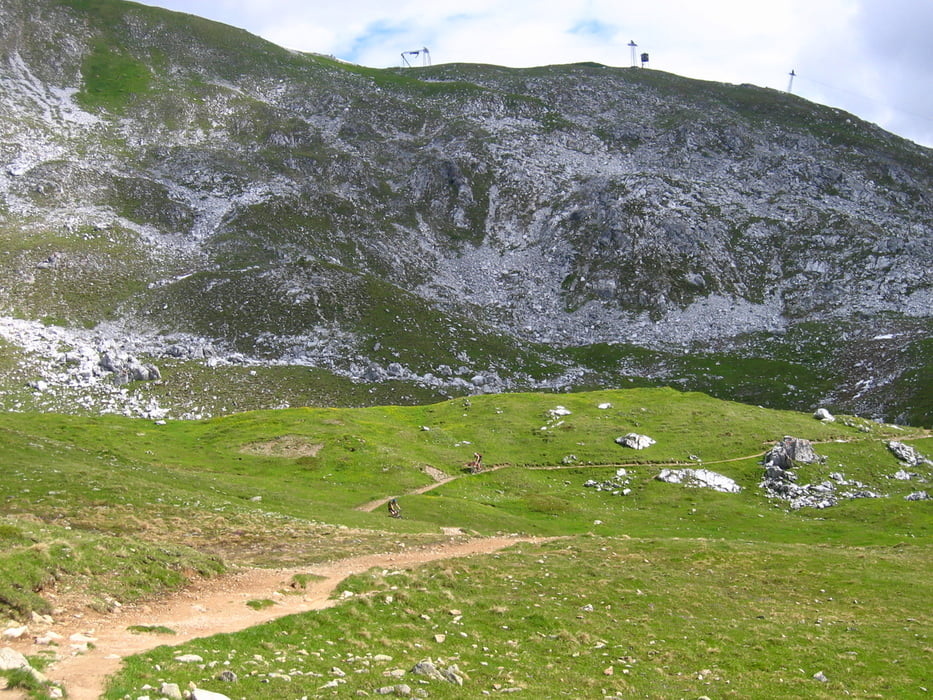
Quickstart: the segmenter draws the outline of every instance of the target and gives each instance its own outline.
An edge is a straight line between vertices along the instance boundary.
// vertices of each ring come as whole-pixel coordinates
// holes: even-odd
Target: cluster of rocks
[[[425,387],[449,391],[475,393],[499,393],[508,389],[512,384],[504,380],[495,372],[478,372],[468,367],[460,367],[455,370],[446,364],[436,367],[434,372],[418,373],[399,362],[392,362],[385,366],[375,361],[369,361],[364,364],[352,363],[347,373],[351,378],[376,383],[397,380],[411,381]]]
[[[616,472],[614,477],[601,481],[591,479],[584,482],[583,486],[589,488],[593,488],[597,491],[605,491],[615,495],[628,496],[631,492],[630,484],[634,475],[623,468],[619,468]]]
[[[407,672],[403,669],[388,671],[386,675],[399,679],[410,673],[423,679],[447,683],[462,687],[467,677],[456,664],[448,664],[428,658],[417,663]],[[184,692],[177,683],[163,682],[158,687],[146,685],[141,689],[145,692],[153,691],[160,700],[231,700],[228,696],[219,692],[199,688],[192,682]],[[377,695],[388,695],[400,697],[428,697],[428,692],[422,688],[414,688],[408,683],[399,682],[377,688],[373,692]],[[342,683],[346,673],[335,666],[331,671],[335,678],[322,686],[321,689],[336,688]],[[176,662],[202,664],[204,659],[196,654],[185,654],[175,657]],[[236,683],[239,679],[233,671],[226,669],[217,676],[216,680],[225,683]],[[287,674],[271,673],[268,677],[292,680]],[[390,656],[380,655],[375,659],[386,661],[391,660]],[[150,696],[141,694],[135,700],[149,700]]]
[[[908,468],[927,467],[933,466],[933,461],[922,454],[915,447],[896,441],[889,441],[886,446],[904,466],[889,478],[902,481],[918,481],[923,483],[927,482],[927,477],[917,472],[907,471]],[[911,493],[904,497],[907,501],[923,501],[931,498],[927,490],[920,490]]]
[[[91,410],[101,413],[116,413],[159,420],[169,413],[154,398],[141,395],[127,386],[134,382],[161,380],[161,372],[156,365],[140,361],[135,353],[121,346],[111,334],[85,333],[18,319],[0,318],[0,336],[24,349],[24,358],[17,370],[24,384],[32,390],[31,408],[62,411]],[[24,410],[23,397],[17,397],[7,402],[6,409]]]
[[[877,498],[885,496],[873,491],[866,485],[855,480],[848,480],[842,473],[836,472],[830,474],[828,479],[816,484],[798,484],[795,469],[798,464],[824,463],[826,459],[816,454],[809,440],[786,436],[765,454],[763,461],[764,474],[760,486],[770,498],[777,498],[788,502],[791,509],[795,510],[806,507],[821,509],[831,507],[837,504],[840,498],[850,499],[857,498]],[[845,487],[849,490],[843,491],[838,487]]]
[[[424,678],[431,681],[445,682],[462,687],[466,678],[465,674],[454,664],[443,666],[429,658],[415,664],[410,673]],[[407,682],[391,685],[383,686],[374,690],[376,695],[388,695],[400,697],[410,697],[414,696],[427,697],[428,693],[422,688],[412,688]]]

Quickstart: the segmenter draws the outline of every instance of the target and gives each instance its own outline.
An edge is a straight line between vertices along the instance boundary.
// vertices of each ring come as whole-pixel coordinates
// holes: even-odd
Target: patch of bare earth
[[[290,614],[322,609],[338,603],[329,596],[345,577],[376,567],[404,569],[443,559],[491,553],[519,542],[542,542],[543,538],[505,537],[454,540],[430,546],[399,551],[350,557],[334,561],[288,569],[249,569],[216,578],[195,580],[187,589],[163,600],[133,606],[127,605],[112,613],[102,614],[75,613],[59,617],[50,629],[63,637],[56,649],[57,659],[45,672],[49,679],[63,686],[70,700],[95,700],[102,695],[107,677],[117,671],[124,657],[141,653],[167,643],[178,644],[197,638],[237,631]],[[35,634],[30,634],[28,640],[15,640],[11,645],[26,656],[48,652],[51,647],[35,644]],[[134,627],[170,628],[175,635],[139,634],[129,631]],[[294,589],[291,584],[299,573],[314,576],[304,589]],[[258,610],[248,607],[248,600],[275,600],[275,605]],[[73,642],[72,635],[82,635],[91,642]]]
[[[305,437],[297,435],[284,435],[271,440],[246,444],[241,447],[240,451],[247,454],[288,458],[315,457],[324,446],[319,443],[311,442]]]

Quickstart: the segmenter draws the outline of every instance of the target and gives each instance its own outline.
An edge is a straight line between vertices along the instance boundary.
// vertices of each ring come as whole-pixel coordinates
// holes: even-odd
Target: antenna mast
[[[789,80],[787,91],[788,93],[792,93],[792,87],[794,78],[796,74],[794,69],[792,69],[789,74],[790,77]]]
[[[635,51],[637,44],[632,39],[628,45],[631,51],[631,66],[634,67],[636,66],[636,55]]]

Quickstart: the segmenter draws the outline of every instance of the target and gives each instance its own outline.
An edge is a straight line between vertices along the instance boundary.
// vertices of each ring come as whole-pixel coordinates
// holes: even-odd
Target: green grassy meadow
[[[105,697],[136,698],[161,681],[189,683],[244,698],[343,697],[405,683],[436,698],[475,697],[509,691],[521,697],[923,697],[930,686],[933,517],[929,501],[905,501],[906,494],[929,488],[933,469],[922,464],[908,482],[892,477],[902,466],[884,445],[890,438],[904,441],[933,456],[933,440],[926,431],[844,417],[826,424],[804,414],[720,401],[703,394],[644,388],[584,393],[488,395],[417,406],[302,408],[242,413],[201,421],[151,421],[38,413],[0,413],[0,615],[20,620],[73,596],[98,610],[169,594],[191,579],[243,566],[305,566],[349,555],[390,551],[448,540],[441,528],[458,528],[469,535],[524,534],[558,538],[536,545],[524,543],[494,555],[438,562],[411,570],[373,570],[341,584],[355,595],[332,608],[182,645],[206,660],[200,665],[174,663],[179,647],[164,646],[128,660]],[[798,483],[819,483],[838,472],[885,497],[844,500],[833,508],[792,510],[760,490],[761,455],[785,435],[812,440],[822,462],[798,467]],[[663,466],[702,466],[734,479],[743,489],[735,495],[663,483],[654,478]],[[426,658],[460,669],[464,686],[401,673]],[[628,496],[583,485],[613,478],[621,467],[627,471]],[[614,439],[629,432],[650,435],[657,443],[641,452],[621,447]],[[405,516],[399,521],[364,506],[398,496]],[[483,454],[487,470],[472,475],[466,467],[475,451]],[[227,667],[240,678],[231,686],[215,679]]]

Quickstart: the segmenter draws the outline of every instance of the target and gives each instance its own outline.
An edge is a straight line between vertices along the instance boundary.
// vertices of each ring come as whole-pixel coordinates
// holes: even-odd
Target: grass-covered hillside
[[[100,612],[169,593],[191,579],[245,566],[307,567],[350,554],[394,551],[472,535],[519,533],[560,539],[408,571],[374,570],[342,584],[356,595],[335,608],[287,619],[234,635],[189,642],[185,649],[206,659],[200,667],[173,662],[179,651],[166,647],[129,661],[107,698],[137,697],[162,680],[200,686],[251,698],[326,697],[374,691],[402,682],[385,672],[410,669],[426,657],[463,671],[464,685],[404,678],[433,697],[476,697],[512,688],[525,697],[841,697],[918,697],[928,685],[933,514],[929,501],[904,498],[931,487],[933,468],[928,462],[907,468],[886,446],[893,439],[933,456],[933,440],[923,431],[840,416],[833,422],[666,389],[637,389],[560,395],[518,394],[472,397],[432,405],[249,412],[209,420],[156,422],[122,418],[0,413],[0,607],[14,620],[88,604]],[[850,483],[837,491],[876,497],[841,498],[833,508],[795,510],[761,491],[762,455],[786,435],[810,440],[821,461],[796,465],[797,483]],[[657,481],[662,468],[706,468],[733,479],[742,490],[726,493]],[[656,441],[643,451],[623,447],[614,440],[633,431]],[[383,502],[398,496],[405,518],[388,519]],[[236,686],[216,686],[220,667],[236,671]],[[487,468],[476,474],[466,468],[477,451]],[[336,666],[347,674],[325,690]]]

